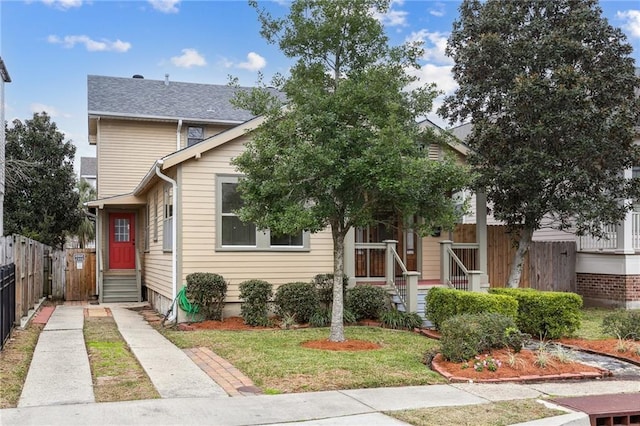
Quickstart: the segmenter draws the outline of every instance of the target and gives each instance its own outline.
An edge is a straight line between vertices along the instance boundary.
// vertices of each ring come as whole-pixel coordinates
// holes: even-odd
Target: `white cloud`
[[[436,2],[433,7],[428,10],[429,14],[430,14],[437,17],[443,17],[446,13],[445,8],[445,4],[440,2]]]
[[[154,9],[159,11],[163,13],[177,13],[180,11],[176,6],[180,4],[180,0],[148,0]]]
[[[410,71],[410,74],[418,77],[418,81],[414,83],[411,87],[421,86],[422,85],[432,83],[436,83],[438,90],[443,92],[446,94],[450,94],[454,92],[458,86],[453,77],[452,70],[452,66],[448,65],[442,65],[440,66],[432,64],[425,64],[419,69]]]
[[[71,8],[77,7],[81,7],[83,3],[83,0],[41,0],[45,5],[56,8],[62,10],[67,10]]]
[[[31,113],[37,113],[46,112],[49,116],[53,118],[59,117],[68,118],[72,118],[71,114],[63,113],[56,108],[52,106],[39,103],[32,103],[29,107]]]
[[[249,52],[247,55],[247,61],[236,64],[237,68],[245,69],[251,71],[258,71],[266,66],[266,62],[265,58],[254,52]]]
[[[621,12],[619,10],[616,15],[617,18],[623,20],[624,24],[621,26],[628,32],[631,37],[635,37],[640,38],[640,10],[629,10]]]
[[[407,20],[408,12],[396,9],[393,8],[396,6],[400,7],[404,4],[404,0],[392,0],[386,13],[382,13],[372,8],[371,13],[375,19],[376,19],[382,24],[390,27],[407,26]]]
[[[441,64],[453,64],[453,60],[445,54],[447,44],[448,34],[439,32],[430,32],[424,29],[417,32],[411,33],[407,38],[406,42],[412,42],[419,41],[424,43],[424,53],[423,58],[425,61],[429,61]]]
[[[62,39],[56,35],[50,35],[47,39],[48,42],[52,44],[60,44],[67,48],[72,48],[77,44],[83,44],[87,50],[91,52],[98,51],[103,51],[126,52],[131,48],[131,43],[122,41],[120,40],[112,41],[105,39],[101,39],[100,41],[94,40],[85,35],[78,35],[66,36]]]
[[[205,59],[196,49],[190,48],[182,49],[182,55],[180,56],[171,57],[171,61],[175,66],[183,68],[190,68],[194,66],[205,66],[207,63]]]

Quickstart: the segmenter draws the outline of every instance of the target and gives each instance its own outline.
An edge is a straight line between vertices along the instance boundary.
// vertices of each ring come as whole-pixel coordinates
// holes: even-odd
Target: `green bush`
[[[518,352],[522,347],[524,337],[517,329],[513,318],[496,313],[480,313],[472,314],[468,313],[454,316],[445,320],[442,324],[440,346],[443,357],[449,361],[458,362],[466,361],[479,354],[494,348],[510,347]]]
[[[502,314],[516,320],[518,309],[518,303],[514,298],[496,294],[479,293],[459,290],[442,287],[435,287],[430,289],[426,297],[426,316],[438,330],[444,321],[456,315],[467,313],[477,313],[490,312]]]
[[[332,304],[333,300],[333,288],[334,274],[319,274],[314,277],[313,283],[318,293],[319,301],[322,306],[326,308],[330,308]],[[343,299],[344,301],[347,288],[349,282],[349,278],[345,275],[343,275]]]
[[[392,329],[403,329],[412,330],[415,328],[421,328],[423,320],[417,313],[410,313],[399,311],[395,309],[392,309],[381,313],[380,320],[383,326]]]
[[[492,294],[509,296],[518,300],[518,309],[517,324],[520,330],[535,337],[550,339],[555,339],[570,335],[580,328],[581,318],[582,297],[574,293],[542,291],[525,288],[497,288],[489,290]]]
[[[221,275],[210,273],[198,272],[187,275],[186,280],[186,294],[192,303],[198,305],[205,319],[218,320],[222,320],[222,314],[227,287],[227,283]]]
[[[239,286],[240,293],[239,296],[243,302],[241,306],[241,315],[244,319],[244,323],[253,326],[265,326],[269,325],[268,311],[269,313],[268,305],[269,301],[273,295],[272,285],[266,281],[254,279],[242,282]]]
[[[313,283],[297,282],[291,282],[280,286],[276,292],[274,301],[276,308],[276,313],[282,317],[292,317],[298,323],[307,323],[312,315],[319,307],[318,296]]]
[[[331,321],[332,312],[330,308],[320,308],[314,312],[310,318],[309,322],[310,326],[315,327],[326,327],[330,325]],[[352,312],[347,309],[343,309],[343,324],[352,324],[357,322],[355,316]]]
[[[359,285],[347,290],[346,305],[344,306],[356,315],[357,320],[368,319],[378,319],[388,305],[388,296],[384,289],[380,287],[371,285]]]
[[[635,311],[617,310],[612,313],[607,315],[603,318],[602,327],[603,332],[614,336],[619,339],[625,339],[640,340],[640,311]]]

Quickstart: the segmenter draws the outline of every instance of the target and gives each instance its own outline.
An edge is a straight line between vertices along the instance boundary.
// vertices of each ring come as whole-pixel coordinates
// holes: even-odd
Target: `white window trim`
[[[304,231],[302,237],[302,245],[298,246],[290,246],[282,245],[272,246],[271,243],[270,229],[262,230],[256,229],[256,245],[252,246],[228,245],[222,245],[222,183],[237,183],[241,176],[237,175],[222,175],[216,175],[216,208],[215,212],[216,220],[216,238],[215,247],[216,251],[234,251],[238,252],[257,251],[282,252],[310,252],[310,232]]]
[[[172,228],[174,224],[173,221],[174,215],[173,213],[174,209],[173,188],[171,184],[167,183],[163,188],[163,212],[162,216],[163,220],[163,252],[172,252],[173,246],[172,240],[173,236]],[[171,210],[167,209],[169,205],[171,205]]]

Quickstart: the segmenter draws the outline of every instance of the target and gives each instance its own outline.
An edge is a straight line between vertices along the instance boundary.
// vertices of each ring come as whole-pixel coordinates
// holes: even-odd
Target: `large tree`
[[[49,245],[61,248],[64,244],[66,233],[74,231],[77,227],[80,219],[78,208],[79,195],[75,190],[75,174],[73,168],[73,161],[75,153],[75,147],[70,141],[64,142],[64,135],[45,112],[33,114],[33,119],[22,121],[15,119],[12,127],[6,129],[6,155],[8,163],[12,161],[28,165],[22,168],[23,174],[18,182],[7,187],[5,202],[5,233],[10,234],[15,233],[27,236]]]
[[[640,107],[633,90],[639,88],[639,80],[634,74],[634,61],[630,56],[632,49],[622,32],[608,24],[596,2],[591,0],[465,0],[448,42],[447,53],[456,61],[452,71],[459,87],[454,94],[448,97],[439,112],[453,122],[470,120],[474,128],[466,142],[472,150],[469,160],[478,173],[475,188],[485,191],[493,206],[494,217],[505,222],[517,237],[518,245],[508,282],[509,287],[519,286],[523,262],[531,241],[533,232],[543,226],[601,235],[602,225],[620,222],[631,206],[626,200],[638,197],[638,183],[624,178],[623,171],[637,164],[638,154],[633,144],[634,130],[640,111]]]
[[[433,131],[421,129],[416,120],[428,112],[437,93],[431,84],[409,91],[408,86],[415,81],[408,71],[416,68],[421,49],[415,45],[390,47],[382,26],[373,12],[386,12],[389,1],[375,0],[297,0],[292,3],[288,17],[276,19],[263,10],[258,10],[264,38],[277,44],[285,55],[296,60],[288,77],[275,78],[272,84],[286,96],[286,107],[268,91],[258,89],[237,97],[237,105],[266,116],[266,121],[254,132],[245,152],[233,161],[245,176],[239,185],[245,206],[239,210],[241,218],[277,234],[293,234],[303,230],[314,232],[330,227],[333,239],[334,261],[334,281],[330,341],[343,341],[343,266],[345,236],[352,227],[374,224],[382,212],[409,217],[416,214],[423,218],[422,231],[454,223],[455,211],[449,195],[464,185],[466,173],[452,161],[438,162],[428,160],[426,145],[442,142]]]

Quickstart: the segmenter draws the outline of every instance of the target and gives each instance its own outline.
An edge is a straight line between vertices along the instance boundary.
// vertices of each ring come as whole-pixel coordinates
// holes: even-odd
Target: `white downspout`
[[[176,151],[180,150],[181,148],[181,135],[182,119],[179,119],[178,121],[176,137]]]
[[[157,176],[163,180],[170,183],[172,185],[173,193],[173,201],[174,205],[173,212],[172,241],[172,302],[176,299],[177,295],[177,234],[178,221],[176,203],[178,199],[178,186],[176,181],[165,175],[160,172],[160,168],[163,164],[163,160],[159,159],[156,163],[155,171]],[[177,316],[177,307],[172,310],[171,314],[170,321],[174,320]]]

